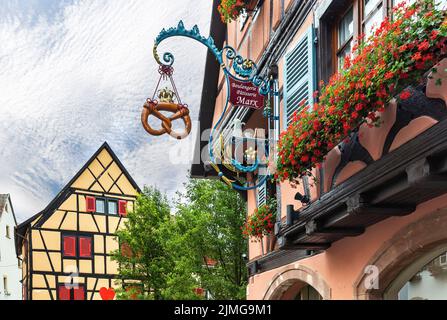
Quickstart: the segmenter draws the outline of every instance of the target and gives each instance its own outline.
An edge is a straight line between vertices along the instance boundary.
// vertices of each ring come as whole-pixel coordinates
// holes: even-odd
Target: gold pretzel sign
[[[191,120],[189,114],[189,110],[186,105],[179,104],[175,104],[170,102],[159,102],[155,100],[148,99],[144,105],[143,110],[141,116],[142,124],[145,130],[150,134],[155,136],[159,136],[167,133],[168,134],[177,139],[182,139],[188,136],[191,130]],[[179,132],[172,130],[172,122],[178,119],[182,119],[186,128],[181,132]],[[148,120],[150,114],[162,121],[160,129],[154,129],[149,125]],[[174,114],[168,118],[159,111],[166,111]]]

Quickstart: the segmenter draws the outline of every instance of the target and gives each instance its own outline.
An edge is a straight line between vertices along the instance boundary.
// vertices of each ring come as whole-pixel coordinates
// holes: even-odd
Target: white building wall
[[[0,300],[22,300],[22,287],[20,282],[21,278],[21,270],[18,265],[18,260],[16,255],[14,239],[14,231],[16,224],[12,205],[11,204],[9,196],[4,208],[0,208],[0,284]],[[7,225],[9,228],[9,237],[7,237],[6,230]],[[6,278],[7,285],[6,291],[4,287],[5,277]]]

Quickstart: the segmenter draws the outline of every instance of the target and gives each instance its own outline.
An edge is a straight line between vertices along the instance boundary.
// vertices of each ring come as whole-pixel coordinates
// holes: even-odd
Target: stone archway
[[[395,291],[395,280],[403,281],[399,276],[417,262],[422,265],[430,260],[431,256],[435,255],[439,250],[447,245],[447,213],[447,209],[439,209],[408,225],[398,232],[390,239],[382,245],[380,249],[376,252],[365,266],[360,275],[354,285],[354,297],[358,299],[376,300],[385,298],[390,299],[395,299],[395,292],[390,293],[390,289]],[[362,272],[370,266],[377,267],[379,277],[378,278],[377,288],[368,288],[368,278],[370,275]]]
[[[299,266],[295,268],[283,271],[275,276],[264,296],[263,300],[282,300],[293,299],[293,293],[298,291],[308,285],[315,289],[322,298],[324,300],[331,300],[331,291],[328,285],[320,275],[314,271],[304,266]]]

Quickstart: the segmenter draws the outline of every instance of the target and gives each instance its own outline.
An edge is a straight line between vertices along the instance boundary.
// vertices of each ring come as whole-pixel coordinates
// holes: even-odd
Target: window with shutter
[[[58,300],[85,300],[85,289],[84,285],[80,284],[68,284],[70,285],[63,284],[59,284],[58,289]]]
[[[313,93],[316,88],[316,78],[315,55],[314,36],[313,25],[299,40],[297,45],[289,52],[285,56],[285,69],[284,90],[285,120],[284,118],[285,127],[289,125],[295,111],[298,111],[302,108],[300,103],[304,101],[305,105],[313,106]]]
[[[89,212],[96,212],[96,201],[95,197],[86,196],[86,211]]]
[[[64,257],[76,257],[76,237],[74,236],[63,236],[63,253]]]
[[[58,288],[58,300],[71,300],[71,288],[66,286],[65,284],[60,284]]]
[[[85,300],[85,290],[83,285],[79,285],[79,284],[73,287],[73,300]]]
[[[266,204],[267,189],[266,182],[265,182],[260,186],[258,187],[257,192],[257,207],[259,207],[265,204]]]
[[[83,237],[79,237],[79,257],[91,257],[92,255],[92,239],[91,237],[87,237],[81,236]]]
[[[127,214],[127,201],[121,200],[120,199],[118,203],[119,215],[122,216],[126,216]]]

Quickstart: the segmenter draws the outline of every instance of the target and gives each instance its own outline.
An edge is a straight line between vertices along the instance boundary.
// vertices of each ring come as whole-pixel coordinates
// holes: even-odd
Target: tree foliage
[[[173,267],[174,263],[170,254],[166,249],[166,238],[162,231],[165,225],[171,221],[169,204],[165,196],[160,193],[157,189],[145,187],[142,193],[137,199],[134,213],[129,211],[124,228],[116,233],[120,244],[120,249],[113,254],[113,259],[118,262],[120,279],[133,280],[137,280],[144,286],[146,293],[145,298],[152,299],[163,299],[163,292],[167,286],[168,276]],[[126,298],[126,292],[124,291],[119,293],[121,298]]]
[[[173,235],[170,239],[170,249],[175,255],[176,266],[177,272],[173,274],[169,281],[169,292],[172,298],[189,298],[188,294],[193,290],[186,291],[186,296],[177,290],[190,274],[194,274],[199,286],[207,290],[214,299],[244,299],[246,295],[246,288],[247,278],[246,267],[243,255],[247,250],[247,242],[243,237],[241,228],[246,216],[246,206],[239,194],[223,183],[217,180],[192,180],[186,186],[186,191],[181,195],[177,205]],[[217,262],[214,266],[207,265],[206,260]],[[194,285],[190,284],[189,289]]]
[[[247,280],[246,265],[242,255],[247,251],[247,242],[243,237],[241,227],[244,222],[246,214],[245,204],[239,194],[218,180],[199,180],[191,179],[185,186],[185,191],[179,195],[175,209],[175,214],[171,214],[167,198],[154,188],[145,188],[137,200],[134,212],[129,213],[124,229],[119,231],[117,235],[120,242],[127,245],[114,253],[113,257],[119,264],[119,277],[127,283],[130,279],[137,280],[144,285],[145,291],[139,298],[150,299],[205,299],[203,295],[197,293],[196,289],[201,288],[206,289],[213,299],[244,299]],[[118,298],[127,299],[135,295],[135,291],[126,292],[123,288],[119,293]],[[214,266],[209,265],[205,261],[215,261]]]

